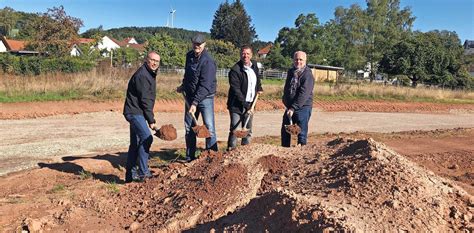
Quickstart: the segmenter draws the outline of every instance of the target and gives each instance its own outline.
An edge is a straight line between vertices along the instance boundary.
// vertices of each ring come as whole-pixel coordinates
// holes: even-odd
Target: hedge
[[[0,67],[4,73],[19,75],[38,75],[40,74],[57,72],[72,73],[85,71],[89,71],[95,67],[95,61],[86,60],[79,57],[60,57],[56,58],[36,56],[17,56],[9,54],[0,54]]]

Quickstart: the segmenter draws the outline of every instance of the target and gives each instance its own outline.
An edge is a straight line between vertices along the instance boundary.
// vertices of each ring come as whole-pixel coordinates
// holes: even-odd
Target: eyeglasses
[[[160,62],[160,60],[149,58],[147,59],[151,62],[158,63]]]

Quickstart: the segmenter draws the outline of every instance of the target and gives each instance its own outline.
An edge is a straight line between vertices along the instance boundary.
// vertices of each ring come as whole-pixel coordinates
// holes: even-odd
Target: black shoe
[[[187,157],[186,156],[185,161],[189,163],[190,162],[196,159],[195,157]]]

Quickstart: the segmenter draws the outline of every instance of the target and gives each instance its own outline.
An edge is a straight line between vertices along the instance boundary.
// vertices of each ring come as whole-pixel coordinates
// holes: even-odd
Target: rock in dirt
[[[142,225],[138,222],[136,221],[131,224],[130,225],[128,229],[133,232],[139,230],[141,226]]]

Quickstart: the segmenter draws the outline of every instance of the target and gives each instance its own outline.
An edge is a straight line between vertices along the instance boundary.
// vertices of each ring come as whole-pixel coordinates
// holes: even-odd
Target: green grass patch
[[[13,92],[13,93],[0,92],[0,103],[26,102],[49,101],[59,101],[68,100],[81,99],[82,95],[78,92],[73,90],[72,91],[60,92],[43,92],[37,93],[31,92],[29,93],[25,92],[17,93]]]
[[[51,193],[56,193],[61,192],[65,190],[65,186],[62,184],[58,184],[56,185],[51,189]]]
[[[120,190],[116,182],[114,181],[110,182],[106,182],[105,187],[108,192],[113,193],[115,194],[120,192]]]
[[[81,180],[84,180],[92,178],[92,173],[90,171],[82,170],[79,174]]]

